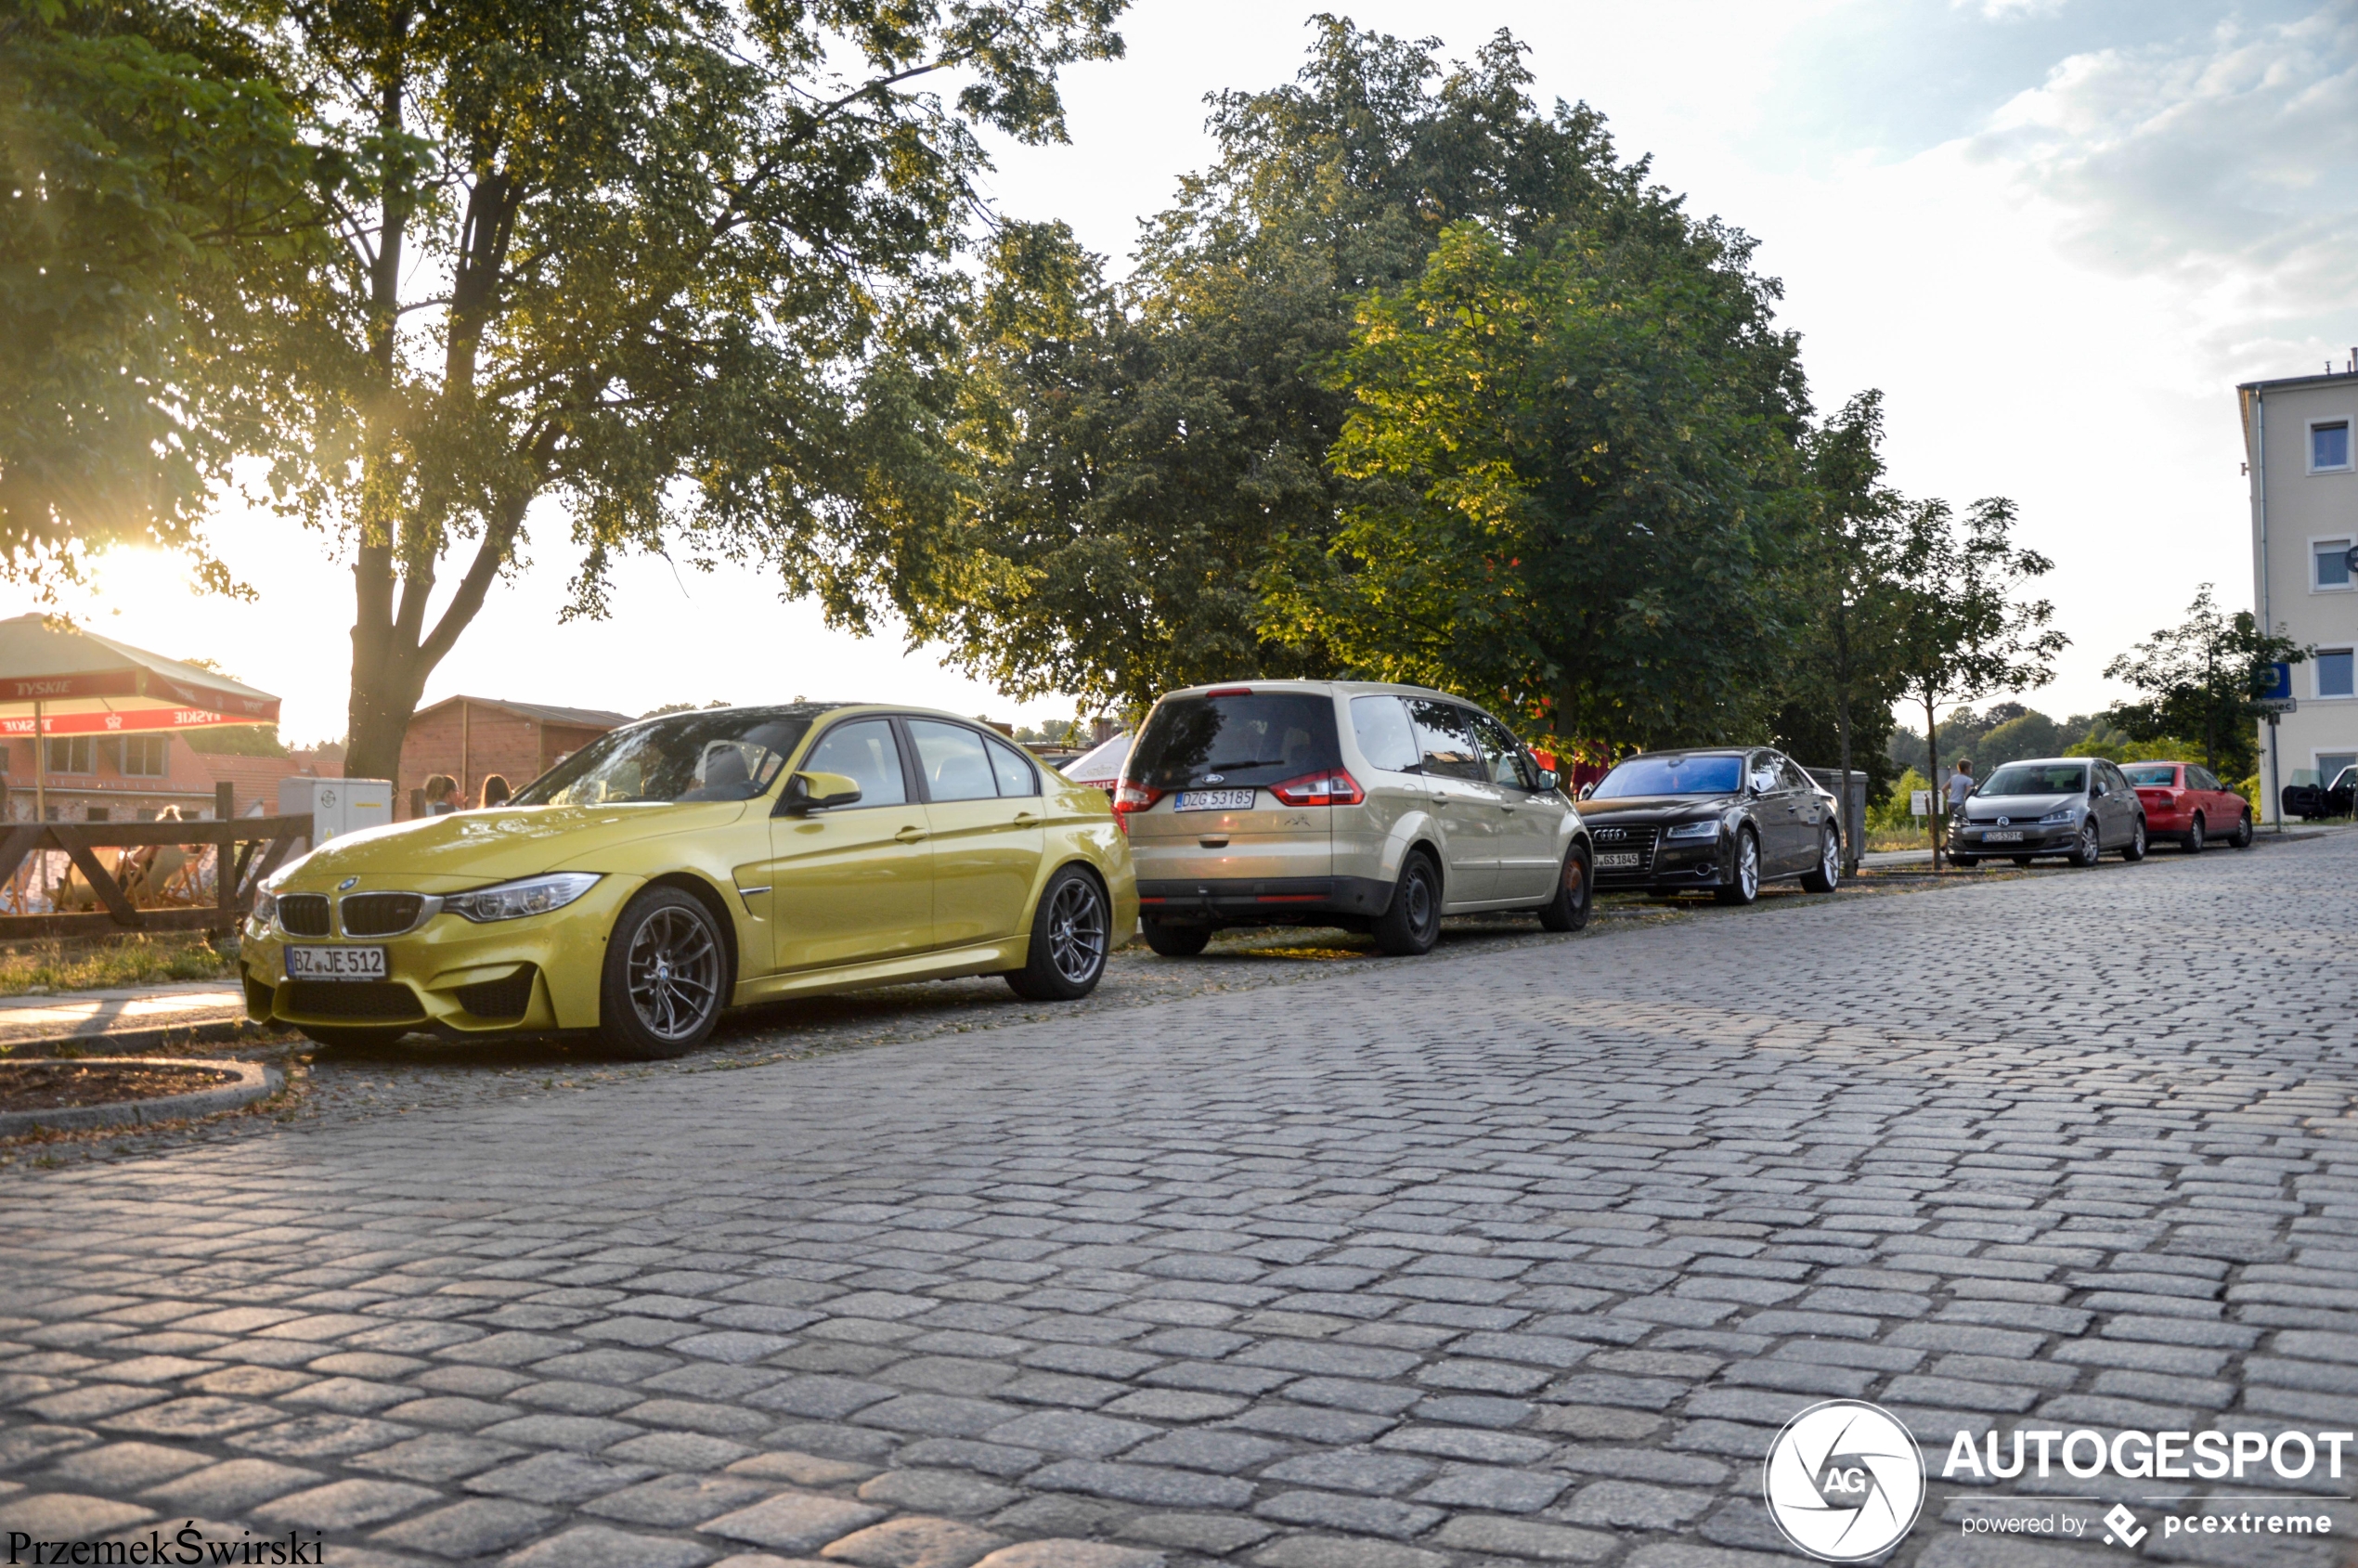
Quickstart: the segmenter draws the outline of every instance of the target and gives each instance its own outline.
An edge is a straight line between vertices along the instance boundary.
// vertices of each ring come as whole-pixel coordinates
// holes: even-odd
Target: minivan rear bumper
[[[1391,902],[1393,884],[1375,878],[1346,876],[1250,879],[1141,879],[1137,884],[1141,917],[1185,925],[1299,924],[1311,915],[1350,915],[1370,918],[1381,914]]]

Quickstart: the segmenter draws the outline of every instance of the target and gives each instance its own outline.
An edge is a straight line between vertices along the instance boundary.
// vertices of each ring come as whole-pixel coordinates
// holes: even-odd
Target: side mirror
[[[1554,792],[1561,787],[1561,777],[1557,771],[1552,769],[1541,769],[1538,775],[1538,788],[1541,793]]]
[[[788,779],[781,802],[781,810],[787,815],[806,815],[810,810],[854,804],[862,797],[857,782],[846,775],[825,772],[797,772]]]
[[[1584,801],[1591,797],[1597,787],[1596,783],[1592,782],[1581,786],[1578,793],[1578,798]]]

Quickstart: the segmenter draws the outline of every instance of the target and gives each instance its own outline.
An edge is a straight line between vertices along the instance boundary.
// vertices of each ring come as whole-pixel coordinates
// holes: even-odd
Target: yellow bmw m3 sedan
[[[1136,894],[1128,845],[1101,790],[1071,784],[990,730],[948,714],[870,705],[804,704],[686,712],[645,720],[608,732],[519,792],[508,805],[376,828],[333,839],[268,880],[244,928],[240,960],[249,1016],[292,1026],[323,1044],[356,1044],[425,1030],[449,1038],[591,1030],[636,1056],[677,1056],[706,1040],[725,1009],[780,998],[994,972],[1030,1000],[1078,1000],[1097,986],[1113,944],[1135,927]]]

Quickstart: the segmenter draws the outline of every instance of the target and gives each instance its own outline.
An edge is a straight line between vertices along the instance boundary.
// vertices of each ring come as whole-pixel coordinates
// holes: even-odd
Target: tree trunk
[[[1846,689],[1837,692],[1837,716],[1839,763],[1837,820],[1840,825],[1846,876],[1855,875],[1859,870],[1860,849],[1850,817],[1852,754],[1849,699]]]

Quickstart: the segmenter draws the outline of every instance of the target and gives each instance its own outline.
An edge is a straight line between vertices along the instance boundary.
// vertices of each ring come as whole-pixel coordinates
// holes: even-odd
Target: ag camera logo
[[[1900,1540],[1915,1523],[1924,1499],[1925,1479],[1921,1452],[1902,1422],[1878,1406],[1861,1401],[1836,1400],[1809,1406],[1787,1423],[1771,1445],[1764,1468],[1764,1493],[1771,1518],[1787,1539],[1803,1553],[1824,1562],[1853,1562],[1877,1557]]]

